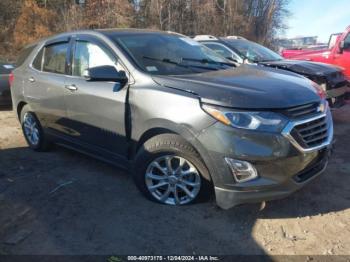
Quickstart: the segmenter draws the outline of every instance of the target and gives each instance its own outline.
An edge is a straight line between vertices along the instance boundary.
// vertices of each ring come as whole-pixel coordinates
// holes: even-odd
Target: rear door
[[[43,127],[51,131],[63,133],[67,132],[64,125],[66,117],[66,112],[64,96],[65,92],[65,83],[68,71],[69,38],[58,39],[48,42],[41,48],[39,50],[25,75],[25,88],[24,90],[26,98],[31,106],[32,110],[36,113]]]
[[[71,137],[79,140],[79,142],[96,150],[114,154],[121,156],[126,156],[127,152],[127,143],[125,122],[126,108],[127,88],[128,84],[123,86],[119,83],[103,81],[99,82],[87,81],[83,76],[84,71],[89,68],[106,65],[112,65],[118,70],[125,70],[118,58],[110,48],[106,44],[95,38],[88,36],[78,36],[73,39],[72,50],[72,72],[66,83],[66,97],[67,113],[70,124]]]

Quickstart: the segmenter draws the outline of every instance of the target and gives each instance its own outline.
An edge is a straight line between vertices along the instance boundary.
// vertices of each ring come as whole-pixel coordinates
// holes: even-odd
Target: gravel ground
[[[214,201],[189,206],[174,208],[152,203],[141,196],[127,173],[96,160],[74,152],[58,147],[47,153],[35,153],[27,148],[15,115],[12,111],[0,111],[0,254],[175,254],[305,254],[310,255],[337,254],[350,255],[350,104],[334,112],[337,143],[333,157],[325,173],[305,188],[285,199],[266,203],[265,207],[260,204],[241,205],[225,212],[216,207]]]

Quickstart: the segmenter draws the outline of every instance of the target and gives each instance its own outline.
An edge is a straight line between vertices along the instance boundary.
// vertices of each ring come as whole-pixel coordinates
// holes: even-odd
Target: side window
[[[344,42],[344,49],[349,50],[350,50],[350,33],[345,37]]]
[[[60,74],[65,74],[66,62],[66,56],[68,48],[68,43],[58,43],[60,44],[55,44],[48,46],[45,47],[44,56],[43,71],[48,72],[50,72]]]
[[[33,68],[38,69],[36,70],[42,71],[42,59],[43,61],[42,57],[43,59],[44,48],[42,48],[35,58],[32,64]]]
[[[123,70],[121,66],[117,62],[113,55],[109,52],[96,44],[84,41],[77,41],[75,47],[73,62],[73,70],[72,72],[74,76],[83,76],[84,71],[90,68],[101,66],[110,65],[108,66],[113,66],[118,70]]]

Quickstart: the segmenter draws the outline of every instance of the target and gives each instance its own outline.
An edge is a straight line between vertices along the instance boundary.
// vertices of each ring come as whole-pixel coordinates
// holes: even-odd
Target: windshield
[[[284,59],[280,56],[280,55],[269,49],[263,46],[256,43],[245,40],[225,40],[226,43],[237,52],[244,58],[247,59],[252,62],[260,62],[275,61]]]
[[[122,47],[140,68],[144,71],[150,74],[165,75],[175,75],[199,73],[209,71],[226,69],[235,66],[233,63],[218,55],[213,51],[208,48],[189,38],[176,35],[154,33],[156,34],[151,34],[146,34],[122,35],[116,35],[113,40]]]

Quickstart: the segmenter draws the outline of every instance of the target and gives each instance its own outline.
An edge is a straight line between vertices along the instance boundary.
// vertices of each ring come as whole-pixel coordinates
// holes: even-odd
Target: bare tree
[[[284,21],[288,16],[287,5],[290,0],[157,0],[86,0],[86,4],[78,5],[76,0],[0,0],[0,12],[0,54],[9,54],[9,50],[14,52],[11,44],[14,40],[19,50],[25,44],[47,35],[59,32],[81,29],[115,27],[130,27],[149,28],[174,31],[188,35],[209,34],[220,36],[233,35],[239,35],[269,46],[278,32],[286,28]]]

